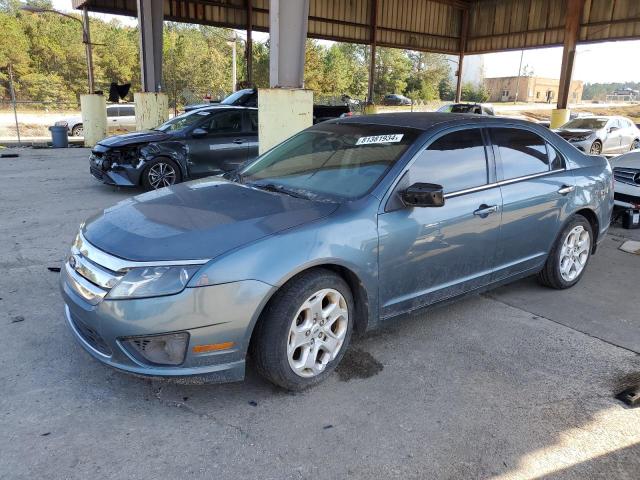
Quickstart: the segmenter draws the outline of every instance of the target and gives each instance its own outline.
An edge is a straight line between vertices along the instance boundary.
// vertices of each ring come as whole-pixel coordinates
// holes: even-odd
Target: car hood
[[[590,135],[596,132],[596,130],[590,129],[556,129],[555,132],[562,137],[566,139],[567,138],[583,137],[584,136]]]
[[[108,137],[98,142],[99,145],[107,147],[120,147],[137,144],[163,141],[172,138],[172,135],[167,133],[154,130],[146,130]]]
[[[611,159],[610,163],[613,168],[618,167],[622,167],[640,169],[640,152],[634,151]]]
[[[313,221],[331,213],[339,206],[334,203],[313,201],[265,191],[234,183],[215,177],[189,182],[158,190],[127,199],[104,211],[87,222],[83,229],[84,238],[98,248],[118,257],[133,261],[172,261],[210,259],[236,248],[280,231]]]

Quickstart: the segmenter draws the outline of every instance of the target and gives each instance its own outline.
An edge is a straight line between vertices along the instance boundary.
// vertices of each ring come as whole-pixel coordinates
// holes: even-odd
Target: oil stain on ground
[[[383,364],[374,358],[370,353],[358,348],[349,348],[336,370],[341,381],[349,381],[353,379],[365,379],[376,375],[384,369]]]

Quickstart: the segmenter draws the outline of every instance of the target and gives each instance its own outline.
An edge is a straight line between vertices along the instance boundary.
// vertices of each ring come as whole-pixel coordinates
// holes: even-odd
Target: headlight
[[[591,135],[587,135],[583,136],[570,138],[570,140],[568,141],[575,142],[579,142],[584,141],[590,138]]]
[[[128,271],[115,287],[111,289],[106,298],[113,299],[122,299],[152,297],[175,294],[181,292],[185,287],[190,279],[200,267],[196,266],[158,266],[156,267],[148,267],[134,268]]]

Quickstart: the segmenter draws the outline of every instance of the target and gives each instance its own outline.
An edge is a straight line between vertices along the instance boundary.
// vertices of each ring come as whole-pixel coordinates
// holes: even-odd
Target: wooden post
[[[456,89],[455,102],[461,102],[462,80],[463,64],[466,48],[467,39],[468,33],[468,27],[469,13],[467,9],[463,9],[461,13],[461,23],[459,53],[458,63],[457,80]]]
[[[247,15],[246,28],[247,34],[245,51],[246,59],[246,80],[248,84],[252,85],[252,34],[253,12],[253,0],[247,0],[246,4],[247,8]]]
[[[579,34],[582,14],[585,0],[567,0],[566,18],[564,36],[564,45],[560,77],[557,109],[566,109],[567,107],[573,70],[576,47]]]
[[[370,69],[369,74],[368,97],[368,103],[373,104],[374,102],[374,94],[375,72],[376,62],[377,32],[377,0],[371,0],[371,16],[370,35],[371,39],[370,52]]]

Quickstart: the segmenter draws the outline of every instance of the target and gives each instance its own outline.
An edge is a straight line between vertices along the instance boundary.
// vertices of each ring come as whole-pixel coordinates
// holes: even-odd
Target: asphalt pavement
[[[640,316],[636,292],[640,281],[640,256],[617,249],[628,238],[640,239],[640,231],[612,230],[577,287],[561,292],[545,289],[528,279],[448,306],[399,319],[353,343],[338,371],[320,386],[296,395],[278,390],[257,376],[250,365],[245,382],[223,385],[187,386],[129,377],[96,363],[74,342],[64,322],[57,273],[48,270],[60,266],[81,221],[104,208],[139,192],[100,185],[88,174],[87,149],[75,148],[63,150],[16,149],[20,157],[0,159],[0,362],[0,479],[219,478],[223,479],[460,478],[600,478],[637,479],[640,468],[640,408],[628,408],[613,396],[628,386],[640,383]]]

